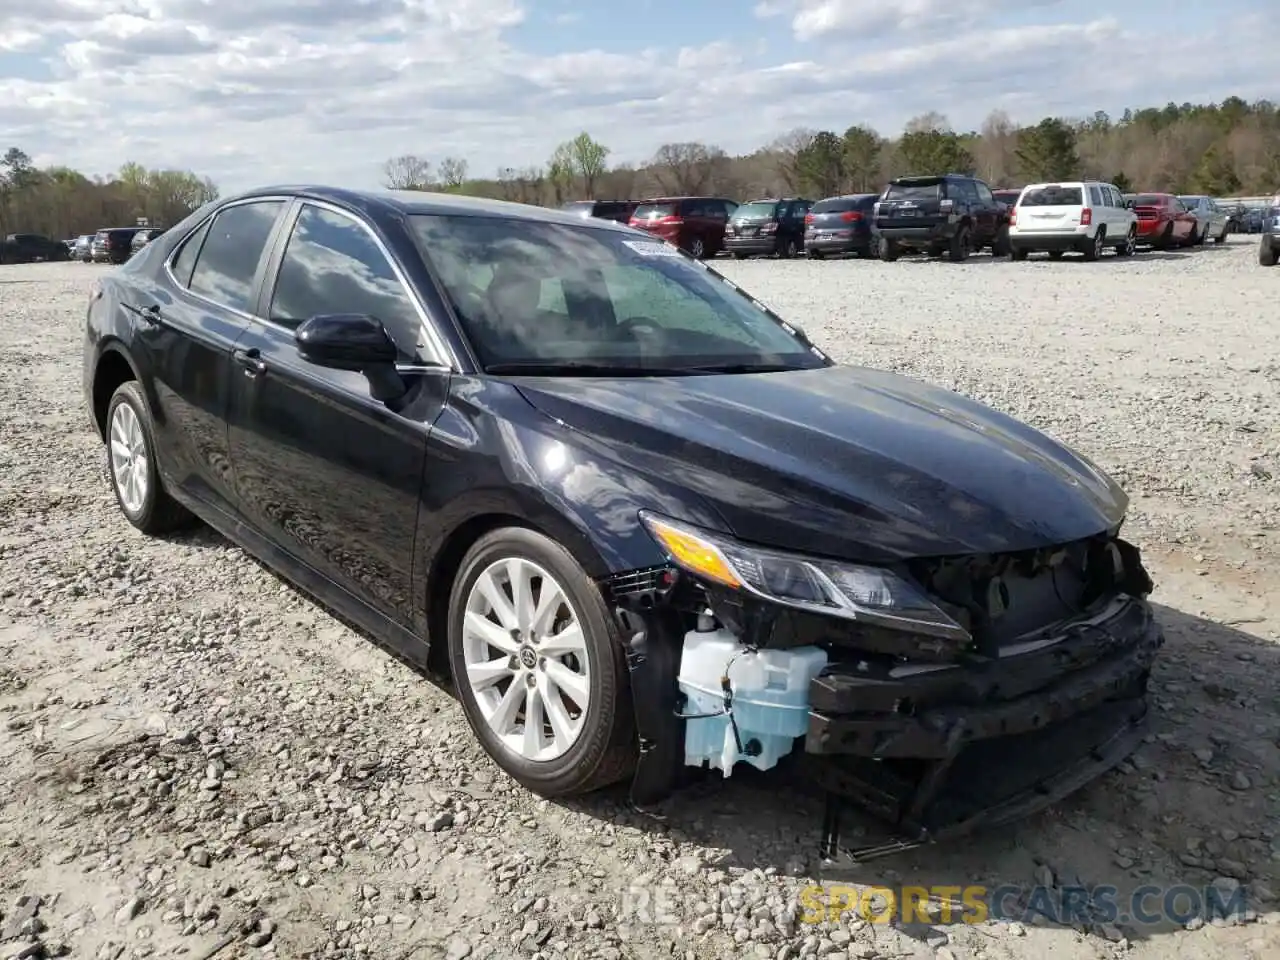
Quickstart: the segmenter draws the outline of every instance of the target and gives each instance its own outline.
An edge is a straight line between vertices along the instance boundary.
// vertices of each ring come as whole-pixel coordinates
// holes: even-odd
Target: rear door
[[[275,545],[403,627],[412,628],[415,603],[412,557],[422,485],[427,434],[445,402],[450,370],[429,344],[425,315],[375,231],[350,213],[308,201],[297,204],[279,234],[257,311],[259,318],[237,343],[229,416],[229,441],[239,497],[249,522]],[[396,411],[372,397],[364,374],[316,367],[300,357],[294,337],[296,327],[315,314],[368,314],[383,322],[400,349],[408,393]]]
[[[140,300],[128,305],[136,314],[137,339],[152,375],[154,419],[162,450],[172,451],[171,479],[202,500],[232,516],[239,513],[227,444],[227,407],[232,374],[231,353],[252,319],[266,249],[288,202],[285,198],[267,198],[226,206],[192,232],[171,255],[166,267],[171,285],[148,290],[136,283]]]
[[[1018,208],[1018,231],[1023,234],[1072,232],[1079,226],[1082,210],[1088,201],[1083,185],[1077,184],[1052,184],[1033,188],[1025,191]]]

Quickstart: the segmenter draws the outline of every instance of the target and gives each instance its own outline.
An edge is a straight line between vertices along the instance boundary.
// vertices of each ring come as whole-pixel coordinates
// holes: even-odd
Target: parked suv
[[[811,200],[800,198],[769,198],[749,201],[737,207],[731,216],[725,230],[724,246],[736,259],[755,254],[774,254],[787,259],[799,253],[805,248],[805,218],[813,204]]]
[[[903,250],[923,251],[938,257],[945,251],[951,261],[963,261],[972,252],[988,246],[996,257],[1006,255],[1008,248],[1007,213],[1004,205],[997,201],[987,183],[974,177],[960,174],[948,174],[941,176],[917,176],[894,178],[875,205],[875,225],[880,237],[880,256],[883,261],[895,261]]]
[[[1130,256],[1135,252],[1138,235],[1137,218],[1121,192],[1112,184],[1094,181],[1074,181],[1070,182],[1033,184],[1025,187],[1010,216],[1010,242],[1014,260],[1025,260],[1031,252],[1045,251],[1055,260],[1070,250],[1082,253],[1086,260],[1097,260],[1108,247],[1114,248],[1118,256]]]
[[[1180,195],[1178,198],[1190,213],[1196,217],[1197,224],[1192,243],[1198,245],[1213,237],[1215,244],[1224,244],[1228,233],[1230,218],[1228,211],[1221,207],[1213,198],[1202,195]]]
[[[828,254],[853,253],[863,256],[873,255],[876,250],[876,239],[872,225],[874,207],[879,195],[873,194],[858,194],[826,198],[815,203],[806,217],[805,248],[808,257],[818,259]]]
[[[686,197],[649,198],[638,204],[629,221],[631,227],[644,230],[672,243],[699,259],[713,257],[724,248],[725,231],[729,218],[738,206],[736,201],[720,197]]]
[[[581,200],[567,202],[561,206],[561,210],[572,213],[577,213],[585,218],[594,218],[611,220],[622,223],[627,223],[636,207],[636,202],[628,200]]]
[[[145,228],[139,230],[133,237],[130,244],[130,256],[135,255],[154,239],[162,235],[166,231],[162,228]]]
[[[91,260],[96,263],[124,264],[132,254],[132,242],[135,235],[144,228],[136,227],[127,227],[123,228],[102,228],[96,233],[91,250]]]
[[[70,253],[65,242],[34,234],[9,234],[0,245],[0,263],[29,263],[41,260],[48,261],[64,261],[70,258]]]
[[[1280,259],[1280,196],[1276,196],[1270,207],[1264,211],[1261,220],[1261,234],[1259,249],[1259,263],[1263,266],[1275,266]]]

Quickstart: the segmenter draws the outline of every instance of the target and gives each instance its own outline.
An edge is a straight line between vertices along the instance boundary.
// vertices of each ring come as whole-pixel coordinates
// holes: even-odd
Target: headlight
[[[640,519],[675,564],[704,581],[747,592],[779,604],[860,622],[945,638],[968,640],[971,635],[908,581],[885,569],[803,556],[754,547],[730,538],[641,511]]]

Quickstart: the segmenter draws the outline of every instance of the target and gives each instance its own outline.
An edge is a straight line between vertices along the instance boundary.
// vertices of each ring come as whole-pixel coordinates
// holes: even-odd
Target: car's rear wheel
[[[116,389],[108,405],[106,420],[106,440],[110,482],[120,509],[128,521],[143,533],[155,535],[171,532],[192,522],[193,516],[168,494],[159,475],[153,424],[147,403],[137,382],[127,381]]]
[[[886,238],[882,238],[879,247],[879,256],[882,261],[887,262],[894,262],[900,257],[900,249],[897,243],[891,239]]]
[[[1029,255],[1029,251],[1027,248],[1019,247],[1014,247],[1011,252],[1012,259],[1019,262],[1026,261]]]
[[[948,255],[951,262],[963,262],[968,258],[971,247],[971,232],[969,227],[963,225],[952,237],[948,251]]]
[[[1050,250],[1048,256],[1053,260],[1061,260],[1064,254],[1063,251],[1059,250]]]
[[[690,241],[688,250],[691,256],[700,260],[705,258],[706,254],[706,250],[705,241],[700,237],[695,237]]]
[[[1231,232],[1229,223],[1228,225],[1224,225],[1223,229],[1217,237],[1216,235],[1214,242],[1218,245],[1224,244],[1230,231]]]
[[[1091,242],[1087,243],[1083,252],[1086,261],[1095,261],[1100,258],[1106,247],[1106,235],[1105,228],[1100,226],[1097,229]]]
[[[1275,267],[1280,260],[1280,250],[1266,244],[1260,244],[1259,251],[1259,264],[1266,267]]]
[[[787,239],[780,244],[778,251],[779,258],[788,259],[794,257],[797,251],[797,242],[793,239]]]
[[[1005,225],[1000,227],[995,236],[992,246],[992,256],[997,258],[1009,256],[1011,252],[1009,230],[1008,226]]]
[[[821,260],[824,255],[822,251],[815,249],[810,249],[806,251],[808,259]]]
[[[466,554],[450,595],[448,643],[452,674],[467,720],[487,753],[502,769],[532,792],[550,798],[584,793],[617,781],[628,774],[636,757],[633,714],[620,627],[597,587],[569,552],[547,536],[522,528],[504,528],[485,535]]]

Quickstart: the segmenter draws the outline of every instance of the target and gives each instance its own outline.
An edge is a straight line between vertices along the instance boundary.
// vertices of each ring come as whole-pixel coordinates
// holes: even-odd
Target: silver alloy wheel
[[[697,259],[701,259],[705,251],[705,246],[704,242],[701,238],[695,237],[691,243],[690,250],[691,255]]]
[[[468,595],[464,617],[462,646],[466,675],[478,708],[490,728],[508,750],[528,761],[551,761],[563,755],[578,741],[583,729],[590,697],[590,665],[582,623],[563,588],[548,571],[532,561],[513,557],[494,562],[481,573]]]
[[[1136,231],[1130,231],[1126,237],[1125,246],[1126,255],[1133,255],[1136,251],[1137,242],[1136,237]]]
[[[149,487],[147,450],[143,430],[134,409],[127,403],[118,403],[111,419],[109,454],[113,477],[121,500],[126,510],[132,514],[138,513],[145,505]]]

